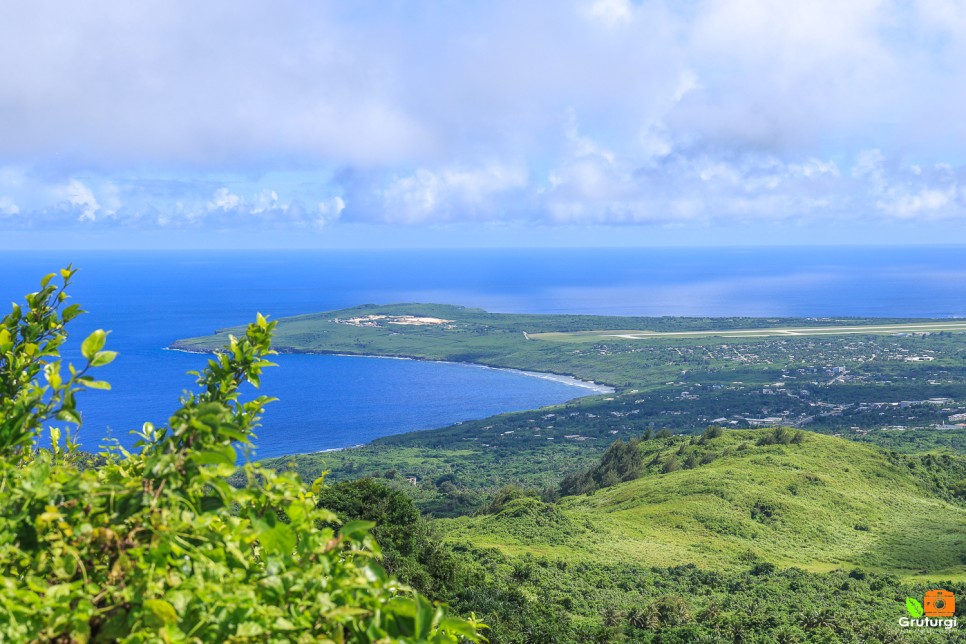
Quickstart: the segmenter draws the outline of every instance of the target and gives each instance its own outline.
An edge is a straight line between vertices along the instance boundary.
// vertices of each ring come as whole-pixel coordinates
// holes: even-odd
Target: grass
[[[568,497],[543,511],[560,513],[555,523],[537,531],[533,523],[539,512],[506,513],[441,521],[451,540],[494,547],[511,556],[538,555],[574,562],[588,560],[607,565],[622,563],[664,567],[692,563],[704,568],[734,568],[757,560],[819,572],[847,566],[910,577],[959,578],[966,576],[966,508],[940,497],[920,478],[873,447],[811,433],[803,444],[756,446],[755,441],[765,430],[728,432],[704,445],[681,439],[655,440],[642,443],[643,458],[651,465],[643,478],[601,490],[589,496]],[[690,452],[714,458],[709,464],[662,474],[657,467],[670,458],[683,459]]]

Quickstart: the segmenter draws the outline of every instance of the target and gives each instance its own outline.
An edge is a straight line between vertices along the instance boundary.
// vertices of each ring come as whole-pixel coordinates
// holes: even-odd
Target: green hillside
[[[567,561],[666,567],[692,563],[704,568],[734,568],[758,561],[816,571],[853,567],[904,576],[950,579],[966,579],[966,507],[952,491],[963,470],[962,459],[950,458],[929,468],[915,458],[886,453],[873,447],[813,433],[802,433],[803,443],[760,445],[774,430],[730,431],[710,440],[680,437],[643,441],[639,447],[645,468],[641,478],[549,504],[534,498],[518,498],[507,503],[495,514],[440,521],[452,541],[475,547],[493,547],[512,557],[529,554]]]

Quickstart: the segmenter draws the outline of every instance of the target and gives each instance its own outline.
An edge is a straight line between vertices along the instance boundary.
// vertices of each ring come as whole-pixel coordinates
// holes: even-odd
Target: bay
[[[72,326],[75,341],[94,328],[111,329],[109,345],[122,356],[101,373],[114,387],[112,392],[88,392],[80,402],[86,416],[81,441],[92,450],[109,434],[129,446],[129,432],[145,420],[162,423],[176,406],[178,394],[193,382],[184,372],[203,367],[204,357],[164,350],[174,340],[250,321],[258,311],[278,317],[371,303],[434,302],[476,306],[499,312],[615,314],[620,315],[966,317],[966,253],[958,247],[873,248],[817,248],[448,250],[363,251],[111,252],[46,251],[0,252],[0,298],[21,301],[24,293],[35,290],[41,276],[71,262],[80,268],[72,295],[89,312]],[[268,411],[258,437],[258,457],[352,446],[383,435],[441,426],[463,420],[561,402],[587,392],[570,386],[509,372],[464,365],[333,356],[278,355],[279,368],[267,371],[262,392],[281,398]]]

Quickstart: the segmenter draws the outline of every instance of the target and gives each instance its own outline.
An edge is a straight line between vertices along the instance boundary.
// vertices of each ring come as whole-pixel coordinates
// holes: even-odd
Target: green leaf
[[[78,383],[81,385],[91,389],[106,390],[110,390],[111,386],[108,382],[104,381],[98,381],[85,377],[78,380]]]
[[[122,608],[119,607],[112,610],[101,626],[100,632],[98,633],[99,641],[112,641],[119,639],[128,634],[127,618],[129,614]]]
[[[367,579],[372,582],[379,582],[384,583],[388,580],[388,576],[384,568],[375,562],[369,562],[362,570]]]
[[[277,552],[281,554],[287,554],[292,552],[296,546],[297,540],[295,533],[287,524],[281,523],[277,523],[270,529],[261,531],[258,536],[259,541],[266,550]]]
[[[61,388],[62,380],[60,373],[60,362],[55,363],[49,363],[44,368],[44,375],[49,384],[55,389]]]
[[[924,614],[924,610],[922,606],[919,601],[914,598],[908,597],[906,599],[906,606],[909,613],[913,618],[919,618]]]
[[[106,331],[99,329],[91,333],[83,342],[81,346],[81,353],[89,361],[93,360],[97,352],[101,351],[105,345],[106,339]]]
[[[199,465],[223,464],[232,465],[236,462],[237,456],[236,451],[229,445],[212,447],[211,449],[191,454],[190,459]]]
[[[307,514],[305,506],[297,501],[288,505],[285,509],[286,514],[292,521],[297,523],[304,519]]]
[[[480,641],[479,634],[473,624],[461,618],[450,616],[445,616],[440,623],[441,628],[475,642]],[[478,622],[477,622],[477,626],[486,626]]]
[[[428,639],[434,625],[435,619],[437,612],[433,605],[424,596],[418,595],[414,599],[416,606],[414,625],[416,638],[423,640]]]
[[[225,507],[224,499],[217,495],[209,495],[201,498],[199,503],[199,507],[202,512],[211,512],[219,510]]]
[[[61,315],[64,322],[68,322],[84,312],[81,309],[79,304],[72,304],[64,309]]]
[[[107,365],[114,361],[118,354],[116,351],[98,351],[94,356],[91,362],[91,367],[99,367]]]
[[[376,524],[376,522],[360,520],[356,520],[345,523],[340,530],[340,535],[352,540],[362,540]]]
[[[178,621],[177,613],[172,605],[167,601],[160,599],[153,599],[144,601],[144,607],[148,610],[165,624],[172,624]]]
[[[59,411],[56,415],[56,419],[73,423],[79,425],[82,423],[81,416],[76,410],[66,408]]]
[[[234,441],[245,443],[249,443],[250,440],[247,434],[239,430],[227,426],[223,426],[218,429],[220,435]]]

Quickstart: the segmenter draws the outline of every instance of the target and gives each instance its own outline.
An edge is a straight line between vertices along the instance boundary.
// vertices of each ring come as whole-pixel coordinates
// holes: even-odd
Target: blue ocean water
[[[92,449],[108,434],[130,445],[129,431],[147,419],[162,424],[175,407],[179,393],[192,384],[185,372],[202,367],[204,357],[164,350],[172,341],[252,320],[258,311],[278,317],[369,303],[436,302],[476,306],[499,312],[674,315],[966,317],[966,255],[961,248],[924,248],[615,249],[219,252],[86,252],[62,251],[0,252],[0,300],[12,301],[35,289],[41,276],[71,262],[80,268],[72,295],[89,313],[74,322],[73,336],[77,341],[94,328],[110,329],[109,347],[121,352],[119,360],[99,373],[113,384],[113,392],[88,392],[80,402],[86,416],[81,441]],[[464,365],[332,356],[278,355],[279,368],[266,372],[262,391],[282,399],[270,407],[258,436],[258,457],[314,451],[364,443],[381,436],[564,401],[587,392],[566,385],[507,372]]]

